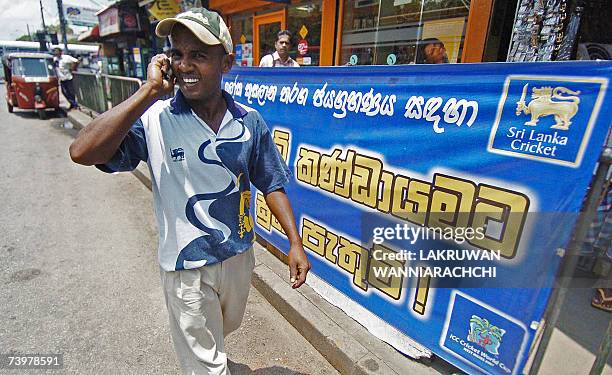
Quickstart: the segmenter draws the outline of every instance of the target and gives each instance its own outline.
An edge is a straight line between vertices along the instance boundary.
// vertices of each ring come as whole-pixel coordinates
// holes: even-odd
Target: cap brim
[[[161,37],[165,37],[170,35],[173,28],[176,23],[180,23],[186,27],[200,40],[205,44],[210,45],[221,45],[222,43],[219,39],[214,36],[207,28],[194,21],[186,19],[171,18],[167,18],[159,22],[155,30],[157,36]]]

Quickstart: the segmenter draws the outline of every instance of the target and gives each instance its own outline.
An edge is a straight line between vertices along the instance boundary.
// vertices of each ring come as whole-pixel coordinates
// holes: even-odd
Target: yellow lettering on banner
[[[301,233],[304,248],[320,256],[353,276],[353,284],[366,292],[370,285],[383,294],[397,300],[401,297],[403,281],[403,274],[400,269],[404,267],[405,261],[396,260],[393,256],[396,252],[382,245],[373,245],[372,250],[365,248],[345,237],[332,232],[321,225],[306,218],[302,218]],[[375,249],[381,252],[380,261],[369,256]],[[374,272],[373,268],[380,268]]]
[[[529,200],[527,196],[516,192],[483,184],[478,185],[472,181],[442,174],[435,174],[431,183],[386,171],[381,160],[347,149],[343,159],[341,149],[335,149],[329,154],[323,154],[305,147],[300,147],[296,164],[297,180],[366,206],[421,226],[432,228],[481,228],[488,223],[498,222],[502,230],[501,238],[496,238],[492,231],[483,239],[470,241],[471,244],[487,250],[500,250],[502,256],[514,257],[519,244]]]
[[[379,182],[383,165],[381,161],[377,159],[363,155],[356,154],[353,175],[351,179],[351,199],[357,203],[361,203],[372,208],[376,208],[378,197],[378,192]]]
[[[326,232],[325,228],[303,217],[302,222],[302,239],[304,247],[323,257],[325,257]]]
[[[403,273],[397,271],[404,268],[405,261],[399,261],[394,258],[384,254],[396,255],[395,251],[382,245],[373,244],[372,249],[372,253],[381,251],[381,257],[378,259],[386,259],[384,260],[378,260],[374,257],[370,258],[370,261],[368,275],[368,284],[392,298],[396,300],[400,299],[403,282]],[[387,272],[378,272],[379,275],[373,270],[377,268],[380,270],[384,270]]]
[[[348,199],[350,195],[350,182],[355,156],[355,152],[351,150],[347,151],[345,159],[343,160],[339,158],[342,152],[340,149],[336,149],[329,155],[322,155],[320,165],[319,185],[322,189]]]
[[[393,190],[393,183],[394,175],[390,172],[386,171],[382,171],[378,189],[378,200],[377,209],[382,212],[387,213],[391,212],[391,206]]]
[[[429,227],[437,228],[456,227],[467,228],[469,224],[476,187],[473,182],[439,174],[435,174],[434,181],[429,218],[427,223]]]
[[[515,257],[519,242],[523,229],[529,206],[529,200],[526,195],[516,192],[492,186],[483,184],[479,186],[477,200],[474,210],[474,216],[471,224],[474,228],[481,227],[487,227],[491,221],[497,221],[501,226],[500,234],[498,238],[492,237],[489,232],[488,228],[483,239],[480,240],[476,238],[467,242],[484,249],[499,250],[501,255],[506,258],[511,258]]]
[[[428,276],[418,277],[415,296],[413,305],[412,310],[421,315],[425,315],[425,310],[427,306],[427,301],[429,293],[430,277]]]
[[[409,178],[402,175],[397,175],[394,182],[393,189],[392,211],[392,215],[402,219],[407,219],[408,214],[412,211],[411,205],[408,205],[406,200],[408,188],[410,180]]]
[[[419,225],[425,226],[428,212],[429,198],[431,188],[430,184],[419,180],[411,179],[402,175],[397,175],[394,182],[393,191],[392,215]]]
[[[284,161],[287,162],[288,160],[290,148],[290,141],[291,133],[277,129],[273,130],[273,140],[278,148],[281,155]]]
[[[353,279],[353,283],[360,288],[365,291],[367,290],[368,286],[365,281],[365,277],[367,269],[368,259],[368,250],[354,243],[341,236],[338,251],[338,259],[337,263],[339,267],[354,275]]]
[[[416,224],[425,225],[427,219],[429,199],[431,188],[431,184],[420,180],[412,179],[409,184],[409,187],[407,197],[408,202],[412,203],[413,207],[406,215],[407,220]]]
[[[337,264],[337,257],[334,253],[334,249],[337,247],[338,243],[338,235],[337,235],[332,232],[328,230],[326,230],[326,234],[325,257],[326,259],[333,264]]]
[[[310,185],[314,186],[318,186],[319,168],[319,164],[321,155],[318,152],[301,147],[299,150],[299,157],[296,163],[297,177],[298,180]]]
[[[259,191],[256,195],[256,221],[258,225],[264,229],[269,232],[271,231],[271,226],[272,214],[267,205],[264,196]]]

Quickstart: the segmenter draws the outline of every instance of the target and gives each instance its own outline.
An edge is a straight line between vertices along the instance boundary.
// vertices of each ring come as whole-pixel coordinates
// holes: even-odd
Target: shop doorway
[[[259,66],[260,59],[267,54],[274,52],[277,33],[281,30],[286,29],[286,10],[282,10],[276,12],[255,16],[253,20],[253,27],[254,31],[253,40],[253,66]]]

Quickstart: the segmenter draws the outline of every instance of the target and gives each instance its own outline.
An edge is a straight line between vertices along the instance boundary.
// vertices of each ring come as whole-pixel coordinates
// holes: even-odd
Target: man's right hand
[[[174,89],[175,79],[173,75],[166,76],[166,73],[171,71],[170,59],[164,54],[159,54],[152,57],[147,69],[147,80],[145,84],[150,86],[151,89],[154,90],[155,94],[160,97],[165,95],[172,94]]]
[[[173,93],[174,85],[174,77],[164,78],[164,73],[170,68],[170,61],[166,55],[161,54],[153,57],[147,69],[147,81],[129,98],[96,117],[89,125],[81,130],[78,136],[70,147],[70,156],[74,162],[85,165],[103,164],[109,161],[114,155],[132,126],[152,104],[156,102],[162,96]]]

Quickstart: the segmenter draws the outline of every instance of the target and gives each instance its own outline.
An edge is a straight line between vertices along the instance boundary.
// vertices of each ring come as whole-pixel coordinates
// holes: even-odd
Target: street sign
[[[91,27],[98,24],[98,18],[96,15],[99,9],[85,7],[80,5],[66,4],[65,2],[63,5],[63,9],[66,21],[71,25],[82,26],[87,26]]]
[[[148,9],[149,13],[157,20],[162,20],[167,18],[174,17],[180,10],[178,5],[175,1],[171,0],[156,0]]]
[[[308,33],[308,30],[305,25],[302,25],[301,30],[300,28],[299,35],[300,35],[302,39],[304,39]]]

